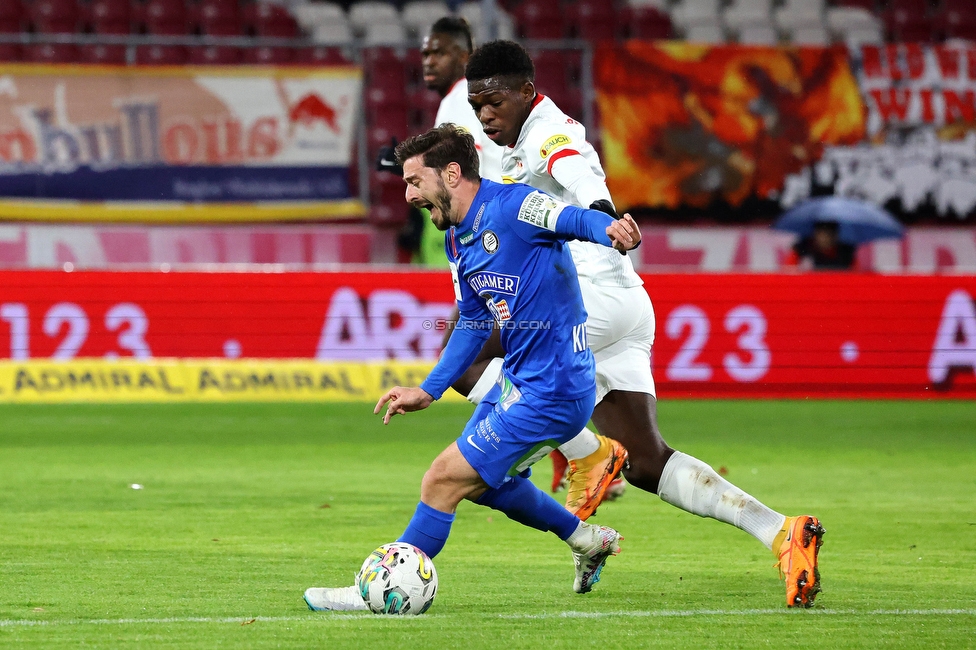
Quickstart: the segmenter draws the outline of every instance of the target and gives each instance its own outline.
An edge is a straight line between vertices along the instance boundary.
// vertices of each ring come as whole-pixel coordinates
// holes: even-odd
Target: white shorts
[[[644,393],[657,396],[650,363],[650,355],[655,335],[655,318],[650,298],[643,286],[625,288],[595,285],[581,277],[579,281],[583,300],[588,316],[586,323],[587,342],[595,358],[596,366],[596,400],[598,404],[609,391],[618,390]]]
[[[595,285],[583,278],[579,278],[582,297],[588,316],[586,323],[587,342],[594,356],[596,364],[596,403],[600,402],[609,391],[616,390],[645,393],[656,397],[655,385],[651,371],[650,355],[655,335],[655,319],[652,304],[643,286],[626,288]],[[502,359],[494,359],[466,398],[477,405],[496,384],[503,380]]]

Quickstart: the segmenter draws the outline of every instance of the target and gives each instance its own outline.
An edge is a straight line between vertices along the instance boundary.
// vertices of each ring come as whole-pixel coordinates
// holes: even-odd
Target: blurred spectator
[[[819,221],[813,227],[811,234],[801,238],[794,244],[792,253],[786,262],[787,266],[791,266],[804,269],[823,270],[848,270],[854,268],[856,246],[840,241],[838,234],[841,226],[835,221]]]

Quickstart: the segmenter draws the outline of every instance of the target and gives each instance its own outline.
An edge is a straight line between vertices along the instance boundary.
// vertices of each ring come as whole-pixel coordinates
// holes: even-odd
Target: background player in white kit
[[[656,394],[648,360],[654,336],[654,315],[650,300],[629,258],[579,241],[570,245],[587,313],[587,341],[596,359],[597,405],[591,419],[600,432],[624,444],[630,454],[630,467],[623,472],[631,484],[660,496],[664,501],[702,517],[711,517],[745,530],[773,551],[785,580],[787,606],[811,606],[820,588],[818,553],[824,531],[817,518],[810,516],[784,517],[719,476],[708,464],[668,447],[661,435],[656,422]],[[586,139],[584,126],[563,113],[551,100],[535,92],[532,60],[521,46],[511,41],[492,41],[472,53],[466,68],[468,98],[489,138],[503,147],[502,172],[504,181],[526,183],[571,204],[614,212],[598,155]],[[586,456],[601,443],[585,428],[578,437],[560,448],[571,461],[570,490],[566,507],[573,510],[574,484],[588,483]],[[494,363],[475,363],[466,376],[483,372],[476,385],[492,386],[499,375]],[[581,518],[590,513],[576,511]]]

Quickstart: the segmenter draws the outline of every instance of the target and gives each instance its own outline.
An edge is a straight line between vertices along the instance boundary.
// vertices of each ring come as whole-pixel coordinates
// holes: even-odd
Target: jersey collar
[[[546,98],[542,93],[537,93],[531,105],[530,112],[534,111],[537,106]],[[518,142],[517,138],[516,142],[506,146],[510,149],[514,149]],[[524,129],[524,123],[523,126]]]
[[[463,246],[468,245],[473,242],[481,227],[488,204],[495,194],[496,183],[482,178],[480,187],[467,213],[462,221],[454,227],[457,234],[457,241]]]

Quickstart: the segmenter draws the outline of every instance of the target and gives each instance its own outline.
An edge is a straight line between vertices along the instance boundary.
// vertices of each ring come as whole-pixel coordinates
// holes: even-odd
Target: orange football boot
[[[812,516],[787,517],[783,528],[777,535],[774,541],[778,561],[776,565],[786,582],[786,603],[788,607],[811,607],[817,595],[821,591],[818,555],[823,542],[824,529],[817,518]]]
[[[568,490],[565,508],[584,521],[593,514],[605,498],[610,484],[627,465],[628,452],[618,441],[597,434],[600,446],[594,453],[584,458],[569,461]]]

